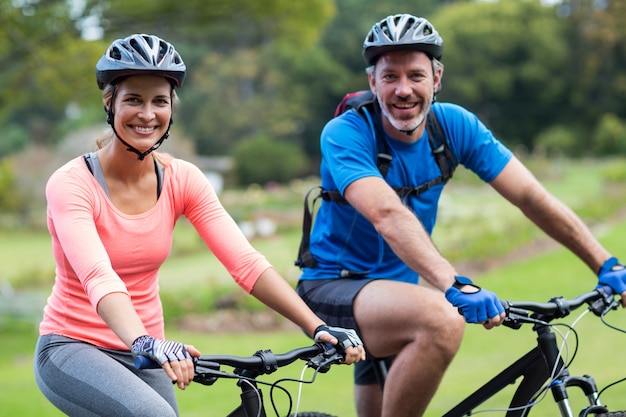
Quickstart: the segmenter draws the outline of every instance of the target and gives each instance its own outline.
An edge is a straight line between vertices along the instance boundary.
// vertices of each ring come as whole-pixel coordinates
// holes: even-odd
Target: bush
[[[0,209],[5,213],[19,213],[23,207],[22,194],[18,187],[17,174],[8,159],[4,159],[0,161]]]
[[[25,147],[28,143],[29,139],[29,135],[26,129],[13,123],[3,127],[3,138],[0,142],[0,158],[11,154]]]
[[[234,150],[235,171],[240,185],[259,184],[264,184],[269,182],[286,183],[302,174],[306,165],[306,157],[296,145],[285,141],[272,139],[263,135],[241,141]]]
[[[621,154],[626,154],[626,127],[623,121],[613,114],[605,114],[601,119],[597,126],[593,136],[592,144],[593,156],[609,156]]]
[[[541,132],[535,139],[535,151],[541,154],[544,154],[552,156],[579,156],[581,152],[577,133],[574,128],[561,125],[555,125]]]

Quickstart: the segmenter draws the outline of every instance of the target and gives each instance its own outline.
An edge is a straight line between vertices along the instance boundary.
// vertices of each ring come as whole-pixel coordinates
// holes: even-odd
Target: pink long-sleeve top
[[[234,221],[221,204],[214,190],[203,173],[193,164],[161,154],[164,167],[163,187],[156,205],[142,214],[130,215],[121,212],[114,206],[87,167],[82,156],[70,161],[51,176],[46,187],[48,228],[52,238],[52,250],[56,265],[55,283],[44,310],[44,315],[40,327],[40,334],[57,334],[113,349],[128,349],[100,317],[96,309],[99,302],[105,295],[117,292],[127,293],[150,336],[164,339],[164,324],[162,307],[159,295],[158,271],[171,251],[174,225],[179,217],[185,216],[196,229],[205,243],[243,289],[250,292],[259,276],[272,265],[251,246]]]

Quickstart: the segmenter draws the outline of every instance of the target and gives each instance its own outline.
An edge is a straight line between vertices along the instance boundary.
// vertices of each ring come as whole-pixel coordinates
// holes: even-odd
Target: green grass
[[[442,202],[435,241],[444,254],[459,262],[471,259],[499,259],[542,236],[525,218],[488,187],[476,183],[460,170]],[[626,223],[605,223],[604,219],[621,212],[626,205],[622,161],[568,163],[560,160],[532,161],[533,169],[548,188],[586,219],[608,249],[623,258],[623,237],[626,231]],[[165,298],[173,299],[164,303],[168,314],[210,311],[215,298],[239,290],[221,265],[206,249],[193,230],[183,221],[176,230],[174,250],[162,269],[161,284]],[[529,349],[534,341],[530,329],[524,328],[516,331],[502,327],[488,331],[479,326],[468,326],[464,342],[426,416],[439,417],[459,400]],[[544,301],[555,295],[571,296],[592,289],[596,278],[573,255],[559,249],[550,250],[474,277],[480,285],[494,291],[502,298]],[[36,339],[35,318],[16,315],[0,319],[0,401],[3,415],[61,416],[38,391],[32,375],[32,352]],[[294,190],[267,196],[261,194],[229,193],[224,198],[225,205],[240,219],[259,214],[287,220],[279,236],[267,239],[254,239],[254,244],[290,282],[295,283],[299,272],[293,264],[300,237],[297,220],[301,214],[301,199],[307,186],[298,183]],[[0,231],[0,285],[8,282],[15,288],[39,289],[46,295],[53,281],[54,267],[50,251],[50,241],[47,232]],[[577,374],[591,372],[601,387],[625,375],[618,358],[624,335],[601,326],[595,316],[587,315],[577,326],[580,332],[580,350],[571,370]],[[170,338],[193,343],[205,353],[226,353],[248,355],[259,349],[270,348],[278,353],[310,342],[300,332],[237,334],[209,334],[181,333],[170,323],[167,330]],[[322,410],[344,417],[354,417],[351,367],[339,366],[319,378],[316,383],[304,386],[301,410]],[[178,394],[183,417],[200,416],[223,416],[236,405],[238,393],[232,381],[219,381],[211,387],[195,385]],[[621,398],[624,384],[602,395],[606,403],[626,409],[626,401]],[[610,314],[609,322],[626,329],[624,311]],[[298,377],[302,367],[293,364],[284,376]],[[500,398],[484,407],[503,407],[506,403]],[[248,297],[243,297],[246,308],[259,307]],[[549,409],[535,415],[554,415],[554,407]],[[289,384],[292,394],[297,395],[297,386]],[[611,171],[611,182],[604,175]]]
[[[479,326],[468,326],[462,347],[450,368],[426,416],[431,417],[440,416],[462,396],[466,395],[534,345],[532,332],[525,327],[517,331],[502,327],[488,331]],[[476,279],[481,285],[493,290],[505,299],[545,301],[552,296],[561,295],[570,297],[591,289],[595,283],[595,278],[582,264],[566,251],[558,249],[489,272]],[[5,352],[0,358],[0,402],[5,413],[43,416],[57,416],[62,415],[44,400],[33,382],[31,353],[36,337],[32,323],[0,327],[0,351]],[[624,335],[601,326],[595,316],[588,315],[576,326],[580,333],[580,350],[571,369],[575,374],[592,373],[599,385],[603,386],[625,375],[619,361]],[[278,352],[309,343],[308,339],[298,332],[239,334],[199,334],[181,333],[169,328],[170,338],[192,342],[205,353],[227,353],[247,355],[259,349],[270,348]],[[314,385],[304,385],[301,410],[321,409],[319,404],[325,404],[323,409],[344,417],[353,417],[351,367],[340,366],[321,376]],[[231,381],[219,381],[211,387],[195,385],[178,395],[183,416],[222,416],[236,404],[238,393]],[[620,223],[601,239],[610,250],[619,251],[626,228],[626,223]],[[624,386],[620,385],[603,395],[604,403],[618,407],[626,407],[622,394]],[[626,319],[623,310],[610,315],[609,322],[626,329]],[[302,368],[295,365],[286,369],[289,373],[280,376],[298,377]],[[488,408],[505,407],[505,400],[501,397],[484,406]],[[554,410],[549,396],[538,409]],[[573,402],[582,408],[582,402],[576,397]],[[293,384],[290,388],[294,396],[298,387]],[[550,415],[549,410],[537,415]]]

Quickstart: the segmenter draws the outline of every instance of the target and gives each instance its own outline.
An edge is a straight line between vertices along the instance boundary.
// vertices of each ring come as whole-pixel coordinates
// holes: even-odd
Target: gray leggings
[[[49,401],[69,416],[83,416],[87,417],[102,416],[112,417],[125,416],[178,417],[178,410],[173,384],[162,369],[135,370],[131,352],[102,349],[87,343],[57,335],[40,336],[36,347],[34,364],[35,378],[40,389]]]

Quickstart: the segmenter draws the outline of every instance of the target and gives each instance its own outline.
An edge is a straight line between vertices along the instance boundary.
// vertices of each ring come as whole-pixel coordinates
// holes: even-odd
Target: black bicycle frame
[[[564,415],[572,415],[566,388],[572,386],[580,388],[588,398],[590,405],[599,405],[596,385],[592,377],[571,377],[560,355],[555,334],[545,325],[534,325],[537,333],[537,346],[501,372],[444,415],[443,417],[456,417],[469,416],[475,408],[508,386],[514,383],[517,379],[522,378],[515,392],[509,405],[510,410],[506,413],[506,417],[524,417],[529,413],[531,403],[546,381],[555,373],[554,382],[550,385],[550,389],[557,404]]]
[[[472,415],[474,409],[522,377],[509,405],[510,410],[506,413],[506,417],[523,417],[527,415],[532,401],[548,379],[556,372],[555,382],[550,387],[553,396],[563,415],[572,415],[568,400],[566,388],[572,386],[580,388],[587,397],[591,406],[600,406],[595,381],[590,377],[571,377],[563,362],[557,344],[556,337],[547,325],[535,325],[534,329],[537,333],[537,346],[524,355],[490,380],[445,414],[443,417],[459,417]],[[374,360],[375,370],[380,384],[383,388],[387,370],[383,360]]]
[[[230,413],[229,413],[227,417],[245,417],[252,416],[267,417],[263,406],[262,392],[254,381],[241,381],[241,380],[236,383],[241,387],[241,404]]]

